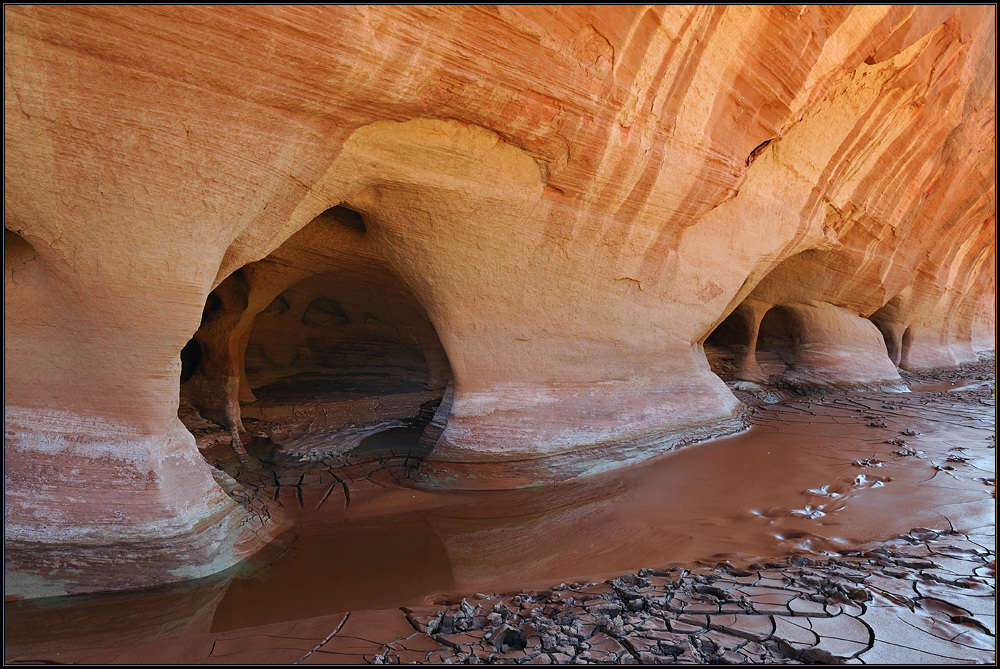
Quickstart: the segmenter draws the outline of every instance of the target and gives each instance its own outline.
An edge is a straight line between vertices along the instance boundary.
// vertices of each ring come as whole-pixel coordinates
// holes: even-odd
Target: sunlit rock
[[[968,361],[995,336],[995,8],[988,6],[330,6],[5,6],[4,309],[5,399],[5,545],[12,597],[141,585],[205,574],[225,567],[269,537],[279,519],[261,518],[223,494],[197,446],[253,467],[253,440],[337,453],[382,428],[423,430],[422,486],[500,488],[546,483],[616,467],[740,427],[741,405],[722,380],[781,381],[797,390],[898,386],[896,371]]]

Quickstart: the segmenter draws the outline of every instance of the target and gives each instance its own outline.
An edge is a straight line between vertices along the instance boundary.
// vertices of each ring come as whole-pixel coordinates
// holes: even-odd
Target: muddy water
[[[959,379],[951,381],[941,381],[912,384],[910,387],[913,392],[944,392],[966,390],[987,386],[992,382],[981,379]]]
[[[750,430],[735,436],[693,446],[631,468],[545,488],[483,493],[435,493],[385,485],[354,486],[349,506],[344,495],[329,496],[327,485],[304,486],[301,495],[282,488],[274,495],[293,526],[267,550],[224,575],[196,584],[138,592],[5,604],[6,652],[36,648],[104,646],[155,638],[218,631],[359,609],[393,607],[454,599],[465,594],[543,587],[559,581],[597,580],[620,573],[679,563],[754,562],[801,553],[841,550],[896,535],[914,527],[969,529],[995,524],[994,407],[987,402],[937,390],[923,393],[846,395],[800,400],[760,408]]]

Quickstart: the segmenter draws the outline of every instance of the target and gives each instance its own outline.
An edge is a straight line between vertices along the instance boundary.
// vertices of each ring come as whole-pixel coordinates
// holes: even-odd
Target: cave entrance
[[[283,291],[255,318],[247,340],[245,356],[245,379],[252,398],[246,392],[241,407],[241,417],[287,452],[311,458],[319,454],[350,454],[358,458],[391,455],[421,456],[427,453],[435,440],[422,437],[442,402],[451,373],[444,350],[424,309],[396,278],[383,270],[362,273],[355,268],[350,272],[331,272],[310,277]]]
[[[869,318],[876,326],[882,335],[890,361],[898,368],[906,368],[909,353],[913,337],[911,328],[899,323],[888,322]]]
[[[772,382],[776,382],[795,361],[796,353],[802,342],[802,323],[792,310],[781,306],[776,306],[767,311],[760,322],[755,350],[757,363],[764,375]]]
[[[744,380],[762,380],[754,355],[755,340],[757,334],[756,321],[753,313],[741,306],[734,311],[708,335],[703,346],[706,357],[713,372],[725,381]]]
[[[303,462],[402,455],[408,462],[429,452],[444,429],[450,404],[445,400],[452,375],[446,352],[422,303],[366,243],[367,227],[359,214],[340,205],[324,212],[264,259],[241,268],[224,280],[208,295],[199,329],[181,352],[181,393],[179,414],[210,463],[228,467],[236,456],[242,463],[253,462],[255,448]]]
[[[712,371],[725,381],[748,381],[778,384],[784,373],[796,360],[797,352],[803,341],[803,325],[800,318],[788,307],[745,302],[737,307],[726,319],[709,334],[704,343],[704,350]]]
[[[888,358],[897,368],[904,365],[904,348],[907,352],[912,336],[908,327],[904,324],[893,319],[894,314],[890,309],[892,302],[870,316],[867,319],[874,324],[882,336]]]
[[[909,365],[909,355],[913,340],[913,333],[911,327],[907,327],[902,335],[899,350],[899,357],[897,366],[907,369]]]
[[[891,324],[886,324],[882,322],[869,319],[875,324],[883,338],[884,343],[886,347],[886,351],[889,358],[897,368],[900,364],[901,348],[898,342]]]

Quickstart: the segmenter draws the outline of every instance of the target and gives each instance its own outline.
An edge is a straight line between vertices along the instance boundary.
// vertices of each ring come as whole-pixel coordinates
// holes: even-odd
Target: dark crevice
[[[766,140],[753,149],[748,156],[746,160],[746,166],[749,167],[769,145],[775,138],[770,139]]]
[[[214,314],[222,308],[222,301],[218,294],[214,290],[208,294],[202,315],[201,326],[212,320]]]
[[[190,380],[200,365],[202,358],[202,348],[199,342],[193,338],[185,345],[180,354],[181,360],[181,371],[180,382],[183,384]]]
[[[341,205],[337,205],[323,212],[320,216],[321,218],[332,221],[346,228],[362,234],[366,233],[367,227],[361,214],[351,209]]]

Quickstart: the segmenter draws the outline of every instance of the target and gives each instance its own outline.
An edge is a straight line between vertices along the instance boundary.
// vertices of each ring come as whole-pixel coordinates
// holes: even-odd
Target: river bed
[[[867,545],[917,528],[995,534],[995,410],[992,381],[929,381],[908,394],[862,393],[805,397],[756,407],[749,431],[694,445],[629,468],[541,488],[495,492],[442,493],[397,486],[389,468],[357,464],[352,482],[339,486],[321,471],[302,477],[289,462],[279,474],[258,474],[261,483],[271,478],[282,485],[262,486],[256,493],[291,527],[260,554],[220,575],[197,582],[137,591],[5,603],[5,659],[47,651],[123,646],[328,616],[344,612],[446,604],[482,593],[543,589],[555,583],[591,582],[641,570],[726,563],[743,566],[797,555],[822,556]],[[412,435],[399,434],[401,449]]]

